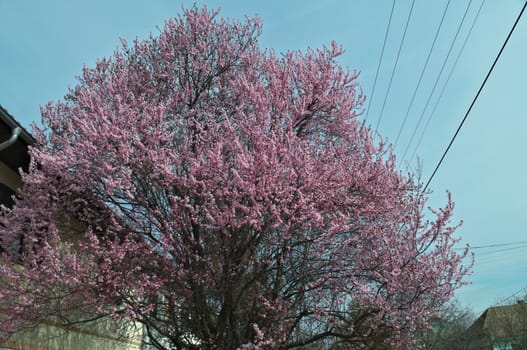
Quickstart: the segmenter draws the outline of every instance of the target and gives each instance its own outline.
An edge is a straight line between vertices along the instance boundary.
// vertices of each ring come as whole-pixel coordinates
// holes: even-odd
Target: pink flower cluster
[[[129,318],[144,324],[151,342],[159,348],[190,349],[189,333],[201,349],[268,349],[304,348],[341,343],[351,349],[385,343],[397,348],[411,341],[411,331],[424,326],[437,309],[450,298],[468,270],[461,263],[467,252],[454,252],[454,228],[449,223],[453,207],[450,198],[444,209],[427,213],[424,209],[426,198],[413,178],[399,173],[389,147],[374,142],[372,132],[358,120],[364,98],[357,81],[357,73],[344,70],[335,60],[343,51],[337,44],[305,52],[287,52],[280,56],[257,47],[262,24],[255,18],[242,23],[219,19],[216,12],[194,7],[175,20],[168,20],[160,35],[124,46],[110,58],[101,59],[94,68],[84,68],[78,83],[61,101],[42,107],[44,130],[36,129],[37,144],[31,149],[33,162],[17,205],[3,217],[0,240],[4,244],[22,233],[24,240],[21,269],[7,253],[0,268],[0,308],[8,317],[0,321],[0,331],[7,336],[26,324],[48,318],[68,322],[89,321],[100,317]]]

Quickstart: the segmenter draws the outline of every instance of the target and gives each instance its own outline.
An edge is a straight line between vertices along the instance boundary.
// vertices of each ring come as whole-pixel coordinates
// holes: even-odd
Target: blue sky
[[[476,261],[469,285],[457,292],[458,300],[478,312],[527,286],[527,245],[514,242],[527,242],[527,163],[525,152],[525,134],[527,130],[525,83],[527,79],[527,15],[522,19],[446,159],[431,184],[431,205],[436,207],[445,201],[445,190],[451,190],[456,204],[456,219],[465,221],[458,234],[462,241],[475,247],[513,243],[505,246],[474,249]],[[119,36],[129,40],[146,37],[167,19],[181,12],[182,2],[171,0],[113,0],[70,1],[64,0],[0,0],[0,103],[26,127],[40,120],[39,105],[62,98],[84,65],[92,66],[96,59],[110,55],[119,44]],[[197,1],[213,8],[221,7],[222,16],[241,19],[246,14],[263,18],[264,30],[260,43],[262,48],[271,48],[278,52],[294,49],[316,48],[335,40],[347,50],[340,60],[344,66],[361,71],[360,80],[365,93],[372,101],[367,120],[375,126],[379,116],[412,0],[397,0],[375,92],[370,96],[392,4],[392,0],[308,1]],[[471,35],[434,114],[417,152],[422,162],[422,178],[427,180],[469,105],[523,4],[522,0],[486,0]],[[405,39],[378,131],[392,143],[396,139],[447,1],[416,0]],[[423,110],[469,0],[455,0],[450,2],[441,30],[395,151],[401,157],[420,116],[424,115],[423,127],[459,51],[482,0],[472,0],[467,15],[427,110]],[[411,154],[415,147],[415,141],[409,148]],[[417,164],[413,159],[409,164],[413,167]]]

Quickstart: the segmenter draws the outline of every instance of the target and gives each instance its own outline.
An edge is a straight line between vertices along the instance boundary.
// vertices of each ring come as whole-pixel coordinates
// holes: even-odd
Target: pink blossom
[[[190,338],[204,349],[308,349],[338,340],[355,349],[389,343],[395,350],[411,343],[411,330],[422,327],[462,283],[468,268],[461,263],[468,252],[453,251],[455,226],[450,225],[453,207],[450,195],[444,209],[426,211],[426,198],[416,180],[399,172],[389,145],[374,142],[373,134],[359,119],[365,98],[358,82],[358,73],[345,70],[335,60],[343,51],[335,42],[316,50],[287,52],[280,56],[258,48],[261,21],[252,18],[243,23],[229,22],[219,17],[217,12],[193,7],[178,18],[167,21],[159,36],[126,44],[111,57],[83,70],[78,82],[62,100],[42,107],[44,129],[35,129],[36,145],[30,150],[33,161],[16,206],[1,219],[0,240],[3,247],[21,235],[25,237],[22,255],[4,253],[0,267],[0,307],[8,316],[0,321],[0,332],[5,338],[23,326],[49,318],[67,321],[73,313],[87,319],[128,317],[145,325],[160,348],[186,349]]]

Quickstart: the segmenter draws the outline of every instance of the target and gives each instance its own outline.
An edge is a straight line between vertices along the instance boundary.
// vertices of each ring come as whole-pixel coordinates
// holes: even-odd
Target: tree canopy
[[[158,36],[126,43],[109,58],[100,59],[92,69],[87,66],[63,100],[42,107],[43,127],[34,129],[37,142],[31,149],[32,167],[23,177],[25,184],[13,209],[5,211],[0,237],[3,247],[22,235],[21,251],[4,253],[0,273],[0,307],[7,315],[0,322],[0,330],[5,337],[26,325],[50,318],[63,323],[89,322],[99,318],[131,319],[144,325],[151,345],[160,349],[338,349],[404,347],[417,327],[423,327],[461,284],[468,269],[461,264],[466,252],[453,251],[452,201],[439,210],[426,211],[426,199],[416,178],[399,172],[389,146],[375,140],[373,132],[360,121],[364,98],[356,72],[347,71],[335,61],[343,50],[335,43],[315,50],[293,51],[278,55],[257,46],[262,24],[257,18],[239,22],[221,19],[216,11],[193,7],[177,18],[168,20]]]

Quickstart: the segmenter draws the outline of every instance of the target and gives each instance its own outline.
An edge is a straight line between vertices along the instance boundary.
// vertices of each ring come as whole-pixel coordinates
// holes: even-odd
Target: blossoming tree
[[[374,142],[372,132],[357,119],[364,100],[355,73],[347,71],[334,61],[343,51],[335,44],[316,50],[288,52],[280,56],[259,49],[257,41],[262,26],[257,18],[241,23],[219,19],[216,12],[194,7],[175,20],[169,20],[158,36],[124,45],[110,58],[101,59],[94,68],[84,68],[78,83],[61,102],[50,103],[42,109],[44,129],[35,128],[36,145],[31,149],[33,163],[14,208],[4,214],[0,238],[4,248],[22,236],[21,249],[7,249],[2,258],[0,288],[0,309],[7,315],[0,322],[4,338],[25,326],[47,319],[66,324],[92,321],[99,318],[131,319],[143,324],[152,346],[162,349],[276,349],[399,348],[412,341],[407,335],[427,321],[461,284],[467,269],[461,263],[465,254],[453,250],[452,204],[427,214],[418,182],[396,170],[394,157],[387,146]]]

